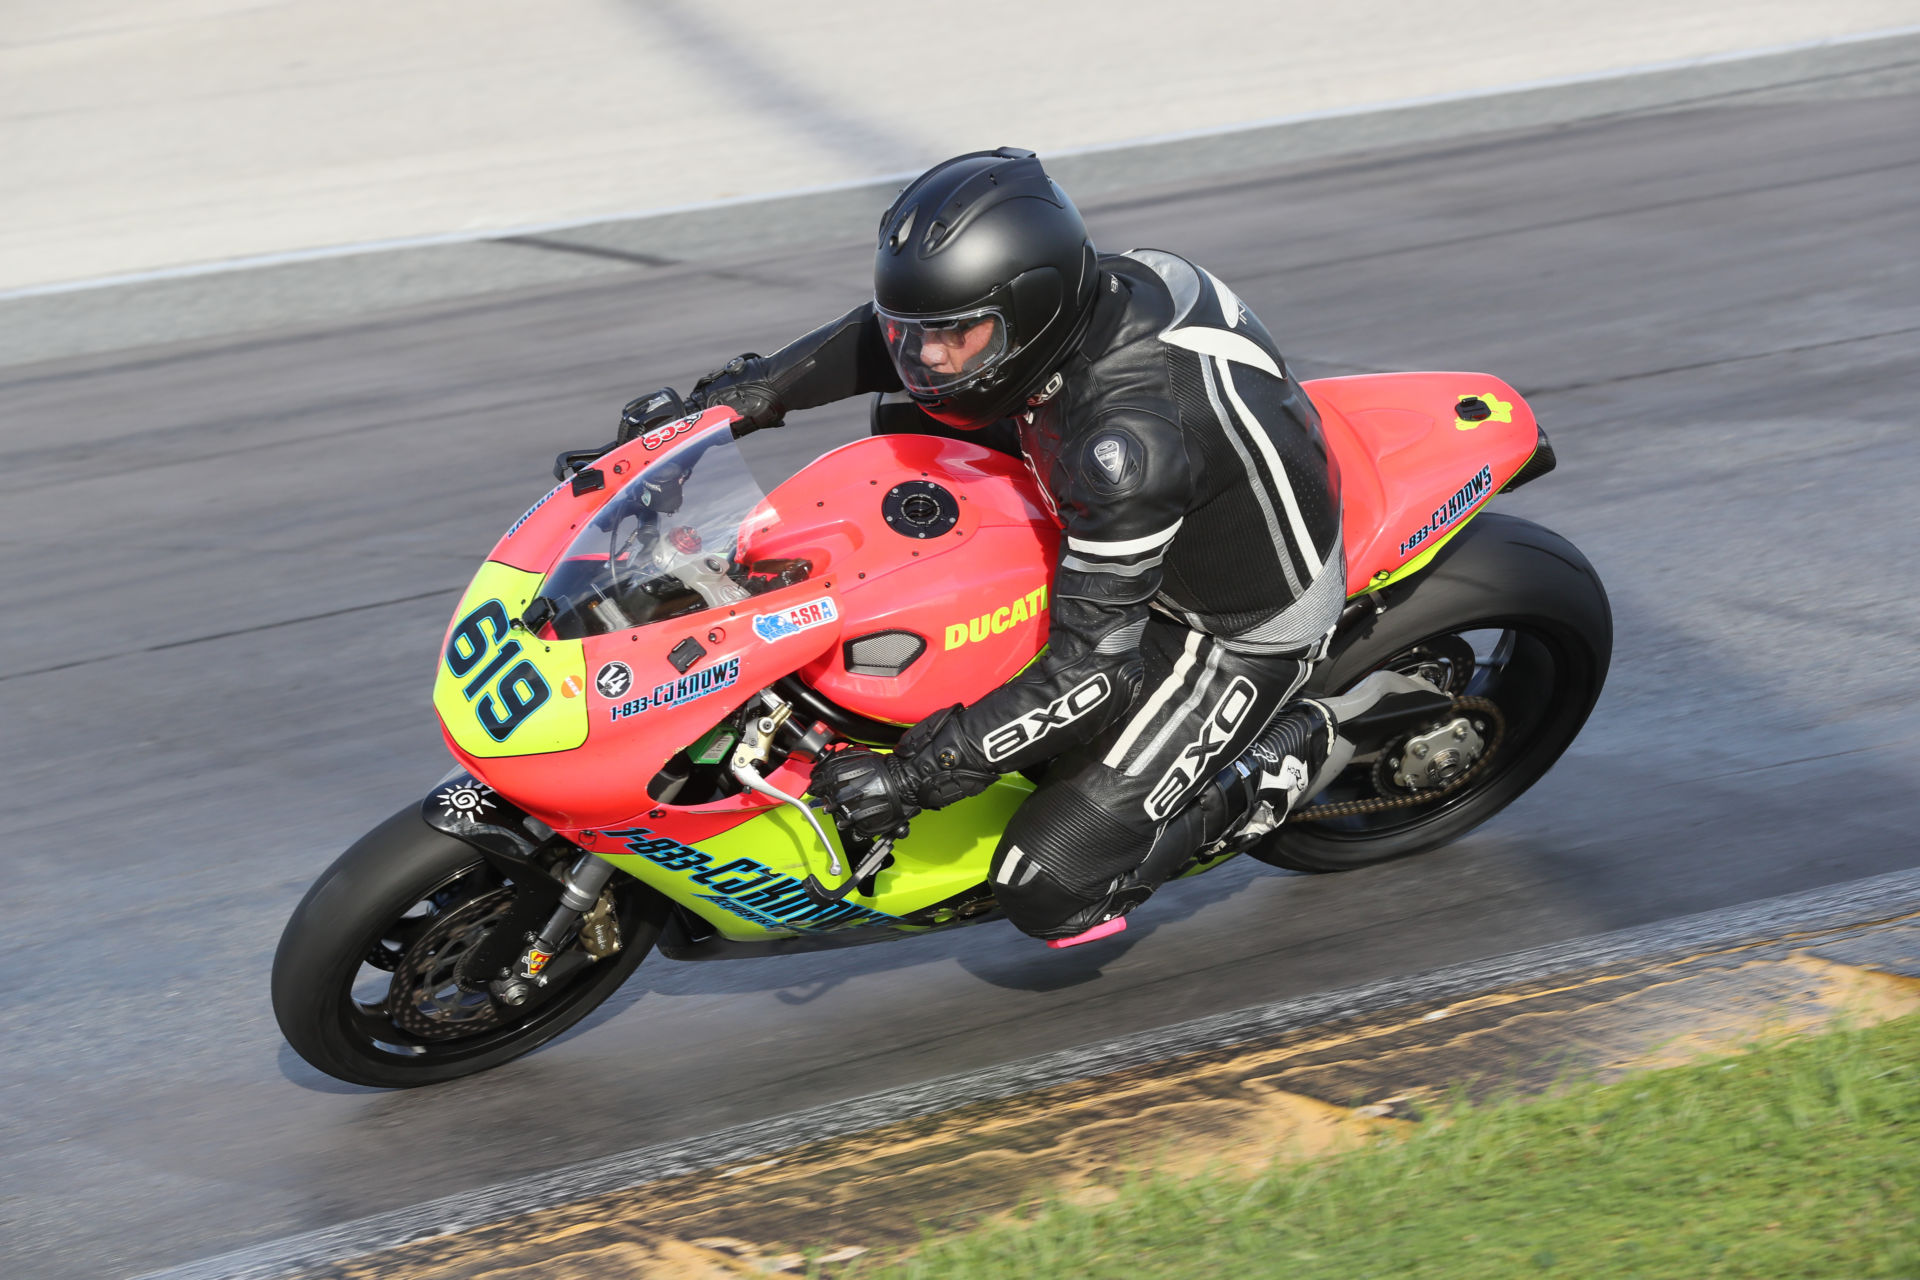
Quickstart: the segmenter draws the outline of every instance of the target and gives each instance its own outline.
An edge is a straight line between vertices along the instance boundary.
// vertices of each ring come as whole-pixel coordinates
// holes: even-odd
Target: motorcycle
[[[286,1040],[314,1068],[352,1084],[404,1088],[462,1077],[513,1059],[562,1033],[610,996],[650,953],[684,961],[781,954],[898,939],[978,923],[997,915],[987,872],[1000,833],[1035,782],[1015,773],[967,801],[918,816],[904,839],[873,844],[844,836],[805,802],[812,763],[838,743],[884,748],[934,710],[980,697],[1032,663],[1047,645],[1048,586],[1061,532],[1024,461],[972,443],[930,435],[878,434],[831,451],[768,492],[753,478],[724,407],[694,411],[665,389],[621,441],[561,457],[559,483],[507,529],[457,604],[440,651],[432,701],[458,768],[424,797],[367,833],[321,875],[292,914],[273,961],[272,1004]],[[1333,695],[1384,669],[1412,676],[1423,693],[1342,732],[1360,745],[1351,765],[1283,824],[1253,824],[1196,856],[1181,875],[1206,873],[1241,853],[1294,871],[1336,872],[1435,849],[1492,817],[1536,782],[1575,738],[1600,693],[1611,656],[1611,610],[1589,561],[1560,535],[1486,505],[1554,468],[1554,451],[1520,394],[1485,374],[1396,373],[1307,382],[1342,493],[1348,602],[1307,692]],[[1218,772],[1221,787],[1248,773],[1244,759]]]

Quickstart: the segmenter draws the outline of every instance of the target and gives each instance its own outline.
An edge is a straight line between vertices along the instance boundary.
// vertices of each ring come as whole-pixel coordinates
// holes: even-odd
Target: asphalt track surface
[[[0,376],[1,819],[7,885],[0,920],[8,988],[0,1021],[0,1256],[10,1277],[124,1276],[585,1159],[1175,1021],[1910,867],[1916,852],[1913,528],[1920,473],[1913,404],[1920,319],[1920,97],[1884,94],[1621,118],[1111,201],[1088,209],[1100,242],[1187,252],[1236,286],[1308,375],[1400,368],[1487,369],[1528,393],[1558,445],[1562,470],[1498,505],[1555,526],[1587,551],[1611,589],[1618,629],[1613,677],[1586,733],[1548,779],[1500,818],[1442,853],[1340,877],[1288,876],[1248,862],[1167,889],[1114,941],[1060,956],[999,925],[851,952],[702,966],[653,960],[585,1027],[530,1058],[471,1081],[402,1095],[334,1085],[283,1048],[267,1004],[267,968],[283,920],[312,877],[361,831],[421,794],[446,766],[427,700],[435,647],[457,593],[497,533],[542,491],[556,449],[601,440],[626,396],[786,337],[858,300],[867,257],[861,244],[699,267],[669,267],[316,330],[13,369]],[[769,478],[858,431],[864,411],[849,407],[752,440]]]

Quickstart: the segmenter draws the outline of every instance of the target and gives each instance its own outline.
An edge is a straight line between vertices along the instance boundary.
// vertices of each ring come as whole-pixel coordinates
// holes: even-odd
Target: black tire
[[[1499,632],[1505,659],[1477,663],[1463,692],[1495,701],[1506,719],[1506,733],[1493,758],[1461,791],[1430,805],[1325,822],[1289,823],[1250,852],[1264,862],[1295,871],[1324,872],[1347,870],[1421,853],[1448,843],[1494,816],[1542,777],[1578,735],[1601,692],[1611,659],[1612,621],[1606,593],[1592,565],[1570,542],[1540,525],[1511,515],[1486,512],[1450,541],[1425,571],[1383,593],[1385,610],[1338,636],[1330,656],[1315,669],[1307,693],[1343,693],[1376,669],[1406,669],[1410,654],[1435,652],[1448,637]],[[1355,768],[1327,791],[1330,799],[1375,795],[1365,782],[1367,771]]]
[[[616,904],[624,944],[622,950],[571,975],[561,986],[519,1010],[498,1009],[481,995],[483,1031],[423,1038],[398,1026],[380,1003],[355,998],[355,988],[404,955],[387,941],[411,921],[430,920],[432,911],[510,897],[512,887],[469,846],[428,826],[415,805],[397,813],[356,842],[315,882],[294,912],[280,940],[272,971],[272,1003],[281,1031],[298,1054],[318,1070],[348,1083],[385,1088],[415,1087],[471,1075],[518,1057],[561,1034],[613,994],[653,947],[668,906],[659,895],[626,875],[615,876]],[[367,958],[384,947],[378,966]]]

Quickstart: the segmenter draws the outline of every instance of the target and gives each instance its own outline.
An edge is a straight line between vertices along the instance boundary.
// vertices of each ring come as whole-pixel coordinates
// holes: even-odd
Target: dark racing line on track
[[[693,267],[649,270],[291,334],[18,370],[5,386],[7,681],[0,686],[8,894],[0,911],[13,986],[0,1017],[0,1235],[10,1277],[133,1274],[587,1161],[1258,1004],[1336,990],[1912,866],[1916,602],[1899,581],[1920,473],[1905,354],[1857,337],[1920,327],[1909,247],[1920,234],[1912,93],[1648,115],[1299,171],[1090,211],[1097,240],[1186,251],[1237,286],[1311,376],[1338,367],[1496,370],[1534,398],[1562,456],[1557,473],[1494,505],[1553,525],[1591,554],[1615,599],[1619,645],[1607,694],[1576,749],[1514,810],[1441,854],[1338,878],[1227,868],[1157,897],[1123,940],[1056,956],[996,925],[892,947],[734,964],[649,963],[585,1029],[490,1076],[400,1096],[333,1087],[283,1051],[266,1005],[266,966],[285,916],[320,867],[364,829],[423,792],[446,765],[425,696],[448,602],[502,529],[544,489],[555,449],[604,435],[628,395],[780,340],[858,296],[867,250],[854,244],[740,261],[754,282]],[[861,430],[862,406],[752,437],[755,465],[771,476]],[[1655,209],[1612,213],[1629,187]]]

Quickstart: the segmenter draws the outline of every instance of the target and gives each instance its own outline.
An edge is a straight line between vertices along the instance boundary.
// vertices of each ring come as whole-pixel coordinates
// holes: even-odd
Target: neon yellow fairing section
[[[768,892],[748,871],[731,872],[740,883],[755,882],[756,893],[733,895],[717,891],[731,882],[711,869],[728,870],[748,861],[797,883],[812,874],[831,888],[839,882],[828,874],[826,856],[810,826],[788,806],[778,805],[748,822],[692,846],[710,859],[707,868],[669,869],[655,859],[629,853],[600,852],[600,856],[708,920],[729,940],[762,940],[817,932],[798,924],[783,926],[752,918],[766,914],[751,906]],[[999,780],[985,792],[941,810],[924,812],[913,819],[910,835],[894,846],[895,863],[877,876],[875,895],[848,894],[847,903],[891,918],[912,913],[977,886],[986,879],[993,851],[1011,816],[1034,788],[1016,775]],[[821,823],[850,871],[848,860],[832,822]],[[856,919],[840,922],[838,927],[885,921]]]
[[[585,664],[582,641],[543,640],[523,630],[487,626],[474,629],[482,648],[472,668],[463,676],[452,672],[444,648],[437,666],[433,703],[442,723],[461,750],[474,757],[491,758],[552,753],[578,748],[587,740],[589,724],[584,688]],[[491,601],[498,602],[509,620],[519,617],[538,590],[543,576],[489,561],[476,573],[454,615],[455,626]],[[499,724],[505,695],[502,687],[523,662],[533,666],[546,693],[536,706],[515,721],[504,739],[497,739],[482,725],[482,712],[491,712]],[[511,641],[519,650],[469,697],[468,684],[493,666],[501,650]],[[522,679],[513,692],[526,696],[535,686]],[[562,696],[569,680],[575,696]]]

